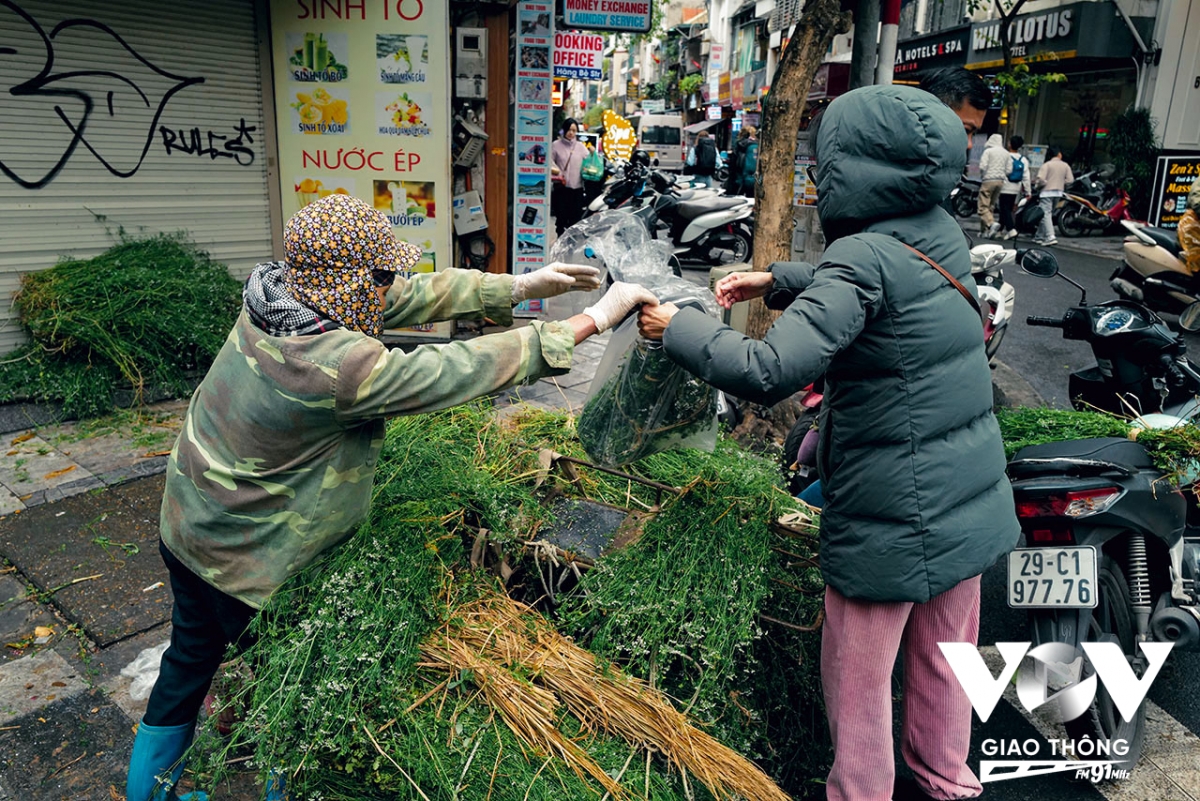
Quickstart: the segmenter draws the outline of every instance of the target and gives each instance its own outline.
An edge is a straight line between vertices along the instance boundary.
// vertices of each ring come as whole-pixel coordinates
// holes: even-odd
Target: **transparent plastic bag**
[[[596,303],[605,292],[610,268],[654,241],[645,223],[638,217],[623,211],[608,210],[589,217],[566,229],[550,248],[546,263],[558,262],[594,266],[601,270],[601,287],[589,292],[570,292],[549,301],[553,319],[565,319]],[[625,280],[617,277],[614,272],[614,280]]]
[[[144,700],[148,698],[152,689],[158,678],[161,659],[163,654],[169,645],[169,640],[158,645],[142,650],[137,657],[120,671],[120,675],[130,679],[129,695],[134,700]]]
[[[590,387],[589,398],[577,422],[578,436],[589,457],[598,464],[606,466],[626,465],[658,452],[689,447],[712,451],[717,441],[719,392],[674,363],[667,355],[661,343],[647,340],[638,335],[636,317],[631,317],[615,329]],[[669,282],[674,291],[666,290],[661,286],[654,290],[661,300],[706,310],[701,294],[707,291],[676,278]]]

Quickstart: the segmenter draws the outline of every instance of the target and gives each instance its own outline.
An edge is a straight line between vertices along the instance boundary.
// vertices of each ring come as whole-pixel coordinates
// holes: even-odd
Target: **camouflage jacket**
[[[309,336],[271,337],[253,325],[244,310],[191,401],[182,430],[169,458],[160,526],[164,543],[177,558],[212,586],[259,609],[275,589],[324,551],[346,540],[367,515],[386,417],[450,407],[526,380],[567,372],[573,355],[573,332],[567,323],[549,322],[442,345],[423,345],[408,353],[386,349],[377,339],[344,328]],[[385,323],[388,328],[435,321],[488,317],[502,325],[511,324],[511,277],[453,269],[398,281],[389,292]]]

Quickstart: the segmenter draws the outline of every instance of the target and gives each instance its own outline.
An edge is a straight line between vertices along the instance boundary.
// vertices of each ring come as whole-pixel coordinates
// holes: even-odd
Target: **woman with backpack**
[[[729,175],[725,187],[726,193],[753,197],[757,167],[758,144],[756,140],[756,129],[752,126],[744,126],[741,130],[730,161]]]
[[[685,163],[695,184],[711,188],[713,176],[723,163],[714,143],[706,131],[700,131],[697,135],[694,144],[689,150]]]
[[[1001,230],[1005,231],[1004,239],[1014,239],[1018,234],[1014,211],[1015,204],[1019,197],[1031,194],[1031,178],[1029,165],[1027,160],[1020,151],[1024,143],[1023,137],[1014,134],[1009,140],[1010,168],[1000,189],[999,204]]]

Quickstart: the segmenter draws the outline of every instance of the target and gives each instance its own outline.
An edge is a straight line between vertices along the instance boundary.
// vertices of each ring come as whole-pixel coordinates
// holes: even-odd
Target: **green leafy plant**
[[[1131,214],[1138,219],[1146,219],[1149,215],[1153,183],[1155,162],[1159,152],[1159,143],[1155,134],[1155,123],[1148,108],[1130,108],[1117,116],[1111,127],[1108,140],[1109,152],[1123,187],[1130,195]]]
[[[700,90],[701,86],[705,83],[704,77],[698,73],[694,73],[686,76],[680,80],[679,87],[680,92],[685,98]]]
[[[66,260],[49,269],[24,275],[13,305],[33,342],[0,362],[0,402],[22,400],[62,402],[65,416],[93,416],[112,409],[115,389],[130,389],[138,402],[149,385],[180,395],[190,393],[193,379],[203,374],[223,344],[240,308],[240,286],[223,265],[214,261],[179,234],[125,240],[94,258]]]

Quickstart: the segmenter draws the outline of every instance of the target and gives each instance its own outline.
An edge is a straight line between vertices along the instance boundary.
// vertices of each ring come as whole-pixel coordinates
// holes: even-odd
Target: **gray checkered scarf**
[[[260,329],[272,336],[283,337],[315,334],[341,327],[338,323],[323,317],[315,311],[301,303],[287,288],[282,277],[287,265],[283,260],[258,264],[247,279],[243,291],[244,304],[252,322]]]

